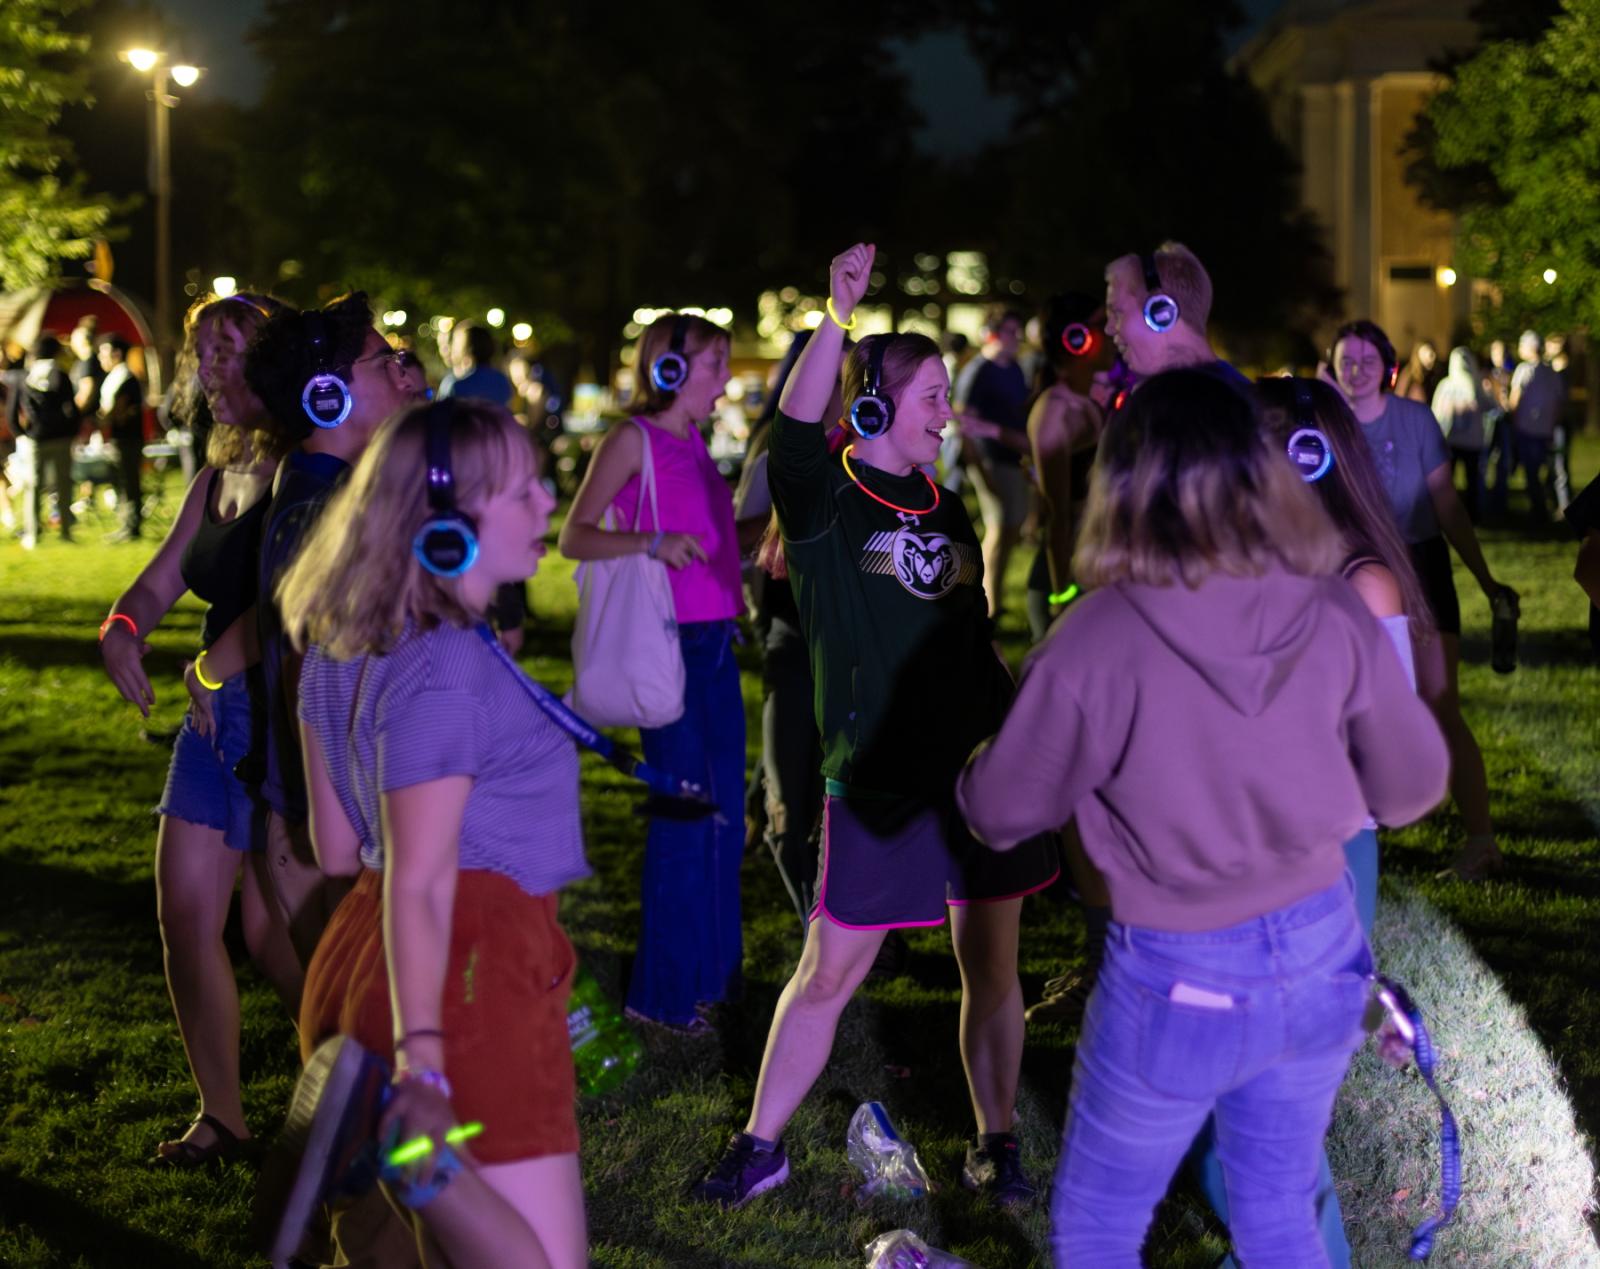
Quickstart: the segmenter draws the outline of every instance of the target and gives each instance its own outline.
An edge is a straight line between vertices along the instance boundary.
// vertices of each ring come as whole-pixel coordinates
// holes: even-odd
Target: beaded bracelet
[[[660,546],[664,540],[665,532],[661,530],[657,530],[651,540],[647,548],[647,556],[652,559],[657,559]]]
[[[140,636],[136,623],[128,614],[119,612],[112,612],[99,627],[99,641],[103,642],[111,628],[118,622],[125,623],[129,631],[136,639]]]
[[[396,1070],[395,1082],[415,1081],[433,1088],[439,1092],[448,1100],[453,1099],[453,1090],[449,1081],[442,1072],[422,1067],[409,1067]]]

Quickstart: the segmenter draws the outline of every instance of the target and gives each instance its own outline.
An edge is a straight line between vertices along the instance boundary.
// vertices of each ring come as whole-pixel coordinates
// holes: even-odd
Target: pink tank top
[[[699,430],[693,428],[681,439],[645,418],[635,418],[648,435],[654,466],[661,525],[653,525],[647,498],[639,529],[648,533],[658,527],[666,531],[694,534],[708,561],[694,561],[682,569],[667,568],[679,623],[734,619],[742,609],[741,581],[732,492],[710,456]],[[627,481],[615,497],[613,523],[617,530],[632,530],[641,490],[640,476],[635,475]]]

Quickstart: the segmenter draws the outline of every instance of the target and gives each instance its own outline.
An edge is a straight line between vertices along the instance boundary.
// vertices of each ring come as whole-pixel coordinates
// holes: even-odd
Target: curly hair
[[[196,300],[186,313],[183,324],[184,341],[176,359],[169,408],[170,416],[195,432],[207,428],[206,463],[215,468],[237,467],[261,460],[277,461],[295,444],[268,416],[255,428],[215,427],[199,377],[198,341],[207,330],[221,325],[242,338],[244,344],[273,314],[289,310],[286,304],[266,293],[237,292],[226,297],[210,293]]]
[[[297,445],[312,433],[313,426],[302,408],[302,394],[309,380],[321,370],[348,380],[354,363],[361,353],[373,324],[373,310],[364,292],[353,292],[337,298],[319,310],[298,311],[284,310],[274,314],[254,333],[245,354],[245,380],[276,423],[291,439],[290,446]],[[319,317],[326,332],[327,350],[320,360],[313,347],[310,324]]]

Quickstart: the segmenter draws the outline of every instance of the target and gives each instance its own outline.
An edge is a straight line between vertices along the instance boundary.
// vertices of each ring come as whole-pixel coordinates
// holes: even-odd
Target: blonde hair
[[[1205,371],[1181,370],[1155,376],[1141,384],[1103,433],[1073,564],[1076,578],[1089,587],[1126,583],[1166,586],[1179,581],[1193,589],[1213,572],[1256,577],[1277,566],[1304,576],[1337,572],[1345,552],[1340,535],[1295,468],[1264,438],[1252,404],[1234,389]]]
[[[650,367],[657,358],[671,350],[675,323],[683,322],[683,340],[680,351],[685,360],[690,360],[705,348],[719,340],[732,344],[729,332],[701,316],[669,313],[657,318],[640,336],[636,349],[634,368],[637,390],[632,412],[648,416],[658,414],[670,406],[676,397],[676,392],[664,392],[654,384]]]
[[[270,295],[239,291],[227,297],[209,293],[193,303],[184,318],[185,341],[176,363],[174,410],[184,422],[191,422],[203,406],[198,374],[199,368],[198,341],[207,327],[220,326],[240,336],[244,345],[272,314],[286,307]],[[252,427],[213,426],[206,442],[206,463],[214,468],[247,466],[263,460],[278,461],[294,447],[294,440],[283,432],[262,407],[262,426]],[[243,379],[242,356],[237,374]]]
[[[1162,243],[1152,255],[1162,290],[1178,302],[1180,319],[1202,334],[1206,331],[1213,300],[1213,287],[1209,275],[1196,255],[1184,244],[1169,240]],[[1108,281],[1114,270],[1126,266],[1141,297],[1148,298],[1141,255],[1128,254],[1113,261],[1106,269]]]
[[[409,409],[384,425],[371,442],[346,485],[334,495],[275,590],[287,635],[298,649],[314,642],[335,659],[388,651],[411,621],[426,631],[444,622],[467,627],[480,617],[462,604],[459,579],[441,578],[423,568],[413,553],[413,539],[430,515],[426,434],[431,421],[443,415],[448,420],[450,459],[457,508],[470,516],[490,498],[529,478],[538,460],[525,430],[501,407],[470,398],[449,398]]]

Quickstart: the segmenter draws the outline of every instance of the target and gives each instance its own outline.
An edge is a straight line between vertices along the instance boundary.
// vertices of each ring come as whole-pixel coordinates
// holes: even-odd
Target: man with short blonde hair
[[[1130,253],[1111,262],[1107,267],[1106,333],[1115,343],[1124,361],[1140,378],[1179,368],[1202,366],[1219,360],[1206,335],[1213,295],[1211,279],[1199,259],[1183,244],[1168,240],[1148,255]],[[1170,325],[1158,329],[1160,314],[1153,309],[1148,319],[1146,315],[1147,302],[1154,296],[1165,296],[1176,307],[1176,316]]]

